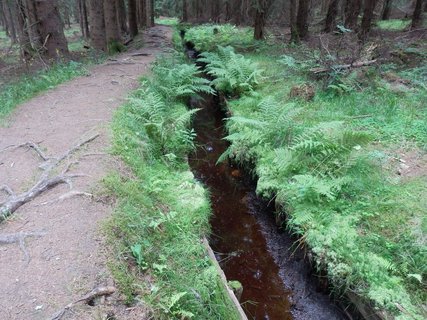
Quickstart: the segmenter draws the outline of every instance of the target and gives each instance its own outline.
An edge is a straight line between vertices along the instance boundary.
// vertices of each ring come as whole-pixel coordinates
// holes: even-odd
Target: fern
[[[233,47],[224,47],[218,46],[217,52],[206,52],[202,53],[198,61],[206,64],[206,69],[208,74],[214,77],[212,84],[216,90],[221,91],[227,94],[240,95],[246,92],[252,91],[258,83],[258,80],[261,76],[261,72],[256,64],[247,59],[242,55],[235,53]]]

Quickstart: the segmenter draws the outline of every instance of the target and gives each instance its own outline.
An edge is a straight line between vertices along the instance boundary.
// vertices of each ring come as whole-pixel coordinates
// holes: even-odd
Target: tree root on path
[[[27,265],[30,261],[30,256],[26,248],[25,241],[26,238],[31,237],[40,237],[46,234],[47,233],[41,232],[18,232],[20,233],[4,234],[0,234],[0,245],[7,244],[18,243],[22,252],[24,254]]]
[[[87,176],[82,174],[67,174],[70,168],[75,162],[70,162],[62,172],[53,176],[51,174],[53,170],[58,168],[62,162],[70,157],[75,152],[84,145],[96,139],[100,134],[96,134],[77,144],[60,156],[58,157],[49,157],[44,154],[37,144],[29,142],[13,147],[16,148],[20,148],[25,147],[33,149],[44,162],[38,167],[43,170],[43,172],[38,181],[27,191],[20,194],[15,194],[11,188],[6,185],[0,186],[0,191],[4,192],[9,196],[6,200],[0,203],[0,223],[10,216],[20,207],[28,202],[29,202],[44,192],[60,184],[67,184],[72,190],[72,178]],[[11,147],[9,147],[0,151],[1,152]],[[80,194],[84,194],[81,191]]]
[[[116,290],[116,287],[107,286],[105,287],[98,287],[94,289],[90,292],[81,298],[75,301],[70,303],[60,310],[54,314],[50,320],[60,320],[67,310],[69,310],[75,306],[76,304],[81,302],[88,303],[96,298],[113,294]]]

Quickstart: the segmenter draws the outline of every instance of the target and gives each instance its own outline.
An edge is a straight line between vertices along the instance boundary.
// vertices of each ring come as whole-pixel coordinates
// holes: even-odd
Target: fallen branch
[[[6,234],[0,234],[0,245],[8,244],[17,243],[19,244],[20,248],[24,255],[27,265],[30,261],[30,256],[26,248],[25,243],[25,239],[29,237],[40,237],[46,234],[47,233],[41,232],[33,232],[29,233],[23,232],[18,232],[20,233]]]
[[[318,74],[331,71],[334,70],[342,70],[367,66],[371,65],[376,63],[378,61],[375,59],[373,60],[366,61],[351,63],[353,64],[338,65],[327,67],[313,68],[309,71],[315,73],[313,74]]]
[[[75,301],[70,303],[60,310],[54,314],[51,320],[60,320],[67,310],[69,310],[73,307],[79,302],[83,302],[87,303],[94,299],[98,297],[105,296],[113,294],[116,290],[116,289],[117,288],[108,286],[106,287],[98,287],[94,289],[90,292],[81,298]]]
[[[69,199],[76,196],[86,196],[92,198],[93,196],[93,194],[85,192],[77,191],[70,191],[62,195],[55,199],[48,201],[42,203],[37,206],[42,206],[51,204]]]
[[[14,193],[12,189],[5,185],[0,188],[1,191],[5,191],[9,195],[8,199],[0,204],[0,222],[2,222],[15,212],[18,208],[27,203],[46,191],[60,184],[67,184],[72,189],[72,178],[86,176],[81,174],[68,174],[69,169],[74,162],[69,163],[63,171],[55,176],[50,176],[51,172],[59,166],[64,160],[68,158],[76,151],[84,145],[92,141],[100,135],[96,134],[77,144],[57,158],[51,157],[47,157],[35,143],[29,142],[18,146],[15,148],[24,147],[28,147],[34,149],[39,156],[44,160],[43,164],[39,166],[43,171],[43,173],[39,179],[29,190],[18,195]]]

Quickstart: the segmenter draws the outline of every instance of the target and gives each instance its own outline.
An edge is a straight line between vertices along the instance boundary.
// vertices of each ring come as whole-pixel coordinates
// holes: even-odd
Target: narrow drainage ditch
[[[255,195],[255,184],[242,171],[226,162],[217,164],[218,159],[228,146],[227,141],[223,139],[226,135],[224,124],[225,115],[217,96],[204,96],[203,99],[194,99],[190,102],[191,108],[202,108],[196,114],[193,125],[197,135],[197,149],[188,159],[194,175],[209,189],[213,214],[211,221],[212,233],[209,242],[228,280],[237,280],[243,285],[243,291],[240,301],[248,319],[279,319],[283,320],[294,319],[317,319],[321,320],[346,319],[344,313],[330,300],[325,283],[316,278],[301,249],[295,249],[294,240],[289,234],[278,229],[274,220],[273,209]]]

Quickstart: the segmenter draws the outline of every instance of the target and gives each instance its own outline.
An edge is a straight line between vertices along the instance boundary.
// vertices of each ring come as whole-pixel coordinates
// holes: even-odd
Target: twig
[[[317,74],[327,72],[331,70],[342,70],[346,69],[355,68],[372,65],[373,64],[377,62],[377,59],[373,59],[375,60],[356,62],[351,64],[339,65],[332,66],[329,68],[322,67],[318,68],[313,68],[309,70],[315,74]]]
[[[48,201],[42,203],[37,206],[42,206],[51,204],[69,199],[76,196],[86,196],[92,198],[93,196],[93,194],[85,192],[77,191],[70,191],[66,193],[55,199]]]
[[[77,303],[82,302],[86,302],[86,303],[98,297],[109,295],[113,294],[116,290],[116,289],[117,288],[108,286],[106,287],[98,287],[94,289],[90,292],[81,298],[75,301],[70,303],[60,310],[54,314],[50,320],[60,320],[67,310],[69,310],[77,304]]]

